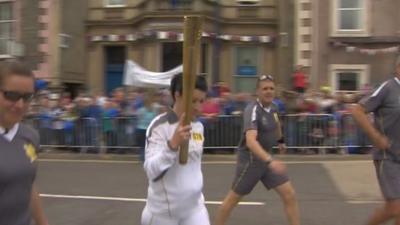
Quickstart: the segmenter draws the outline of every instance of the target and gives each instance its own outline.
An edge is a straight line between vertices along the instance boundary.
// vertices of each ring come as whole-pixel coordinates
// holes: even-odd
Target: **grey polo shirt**
[[[250,152],[247,146],[246,141],[246,132],[249,130],[257,130],[257,140],[260,144],[266,151],[271,152],[273,147],[277,144],[278,134],[277,130],[278,126],[278,115],[276,106],[273,104],[268,108],[263,107],[258,101],[255,101],[246,106],[243,116],[243,130],[241,139],[238,148],[239,151]]]
[[[14,136],[11,140],[3,134],[0,134],[0,224],[15,225],[27,225],[31,224],[31,213],[30,204],[32,185],[35,178],[36,171],[36,167],[35,163],[36,155],[35,151],[39,149],[39,136],[34,130],[24,125],[20,124]]]
[[[385,158],[400,161],[400,80],[396,77],[395,77],[388,80],[381,85],[369,96],[367,96],[360,101],[360,104],[363,105],[367,112],[373,112],[375,120],[375,127],[382,133],[387,136],[392,146],[386,152],[376,149],[374,149],[373,155],[375,160],[379,160]]]

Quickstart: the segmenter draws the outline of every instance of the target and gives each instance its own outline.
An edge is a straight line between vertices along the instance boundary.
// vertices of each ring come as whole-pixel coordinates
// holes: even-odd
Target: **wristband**
[[[285,137],[282,137],[276,141],[280,144],[284,144],[285,143],[284,138]]]

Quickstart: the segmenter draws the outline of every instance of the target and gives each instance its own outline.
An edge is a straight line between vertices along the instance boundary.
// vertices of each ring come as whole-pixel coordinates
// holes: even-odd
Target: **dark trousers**
[[[145,146],[146,138],[146,129],[137,129],[136,132],[136,142],[139,147],[139,156],[141,161],[144,162],[145,158],[144,150]]]

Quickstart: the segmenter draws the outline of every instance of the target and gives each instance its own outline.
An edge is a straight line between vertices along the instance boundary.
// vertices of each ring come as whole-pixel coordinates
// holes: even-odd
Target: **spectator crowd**
[[[74,99],[69,93],[54,94],[46,90],[39,91],[31,106],[29,113],[29,118],[40,131],[42,138],[41,142],[45,145],[53,145],[56,139],[56,145],[62,145],[67,148],[73,144],[83,146],[79,151],[89,151],[99,152],[98,147],[102,141],[104,146],[112,146],[106,152],[124,152],[128,150],[113,148],[125,141],[124,145],[136,145],[143,149],[144,144],[146,128],[154,117],[161,113],[166,111],[172,102],[167,89],[135,88],[128,88],[116,88],[109,96],[99,93],[92,95],[85,93],[78,94]],[[289,145],[317,145],[333,141],[331,137],[338,138],[339,129],[345,129],[349,132],[355,128],[349,117],[349,105],[357,101],[370,91],[369,86],[358,92],[333,92],[329,86],[323,86],[317,91],[308,90],[304,85],[303,88],[294,85],[293,90],[287,90],[278,87],[277,94],[274,102],[281,116],[296,115],[296,117],[288,118],[284,124],[285,133]],[[207,125],[212,125],[215,121],[224,116],[240,116],[249,101],[253,100],[254,95],[249,93],[233,93],[225,82],[218,82],[210,88],[207,100],[203,104],[201,121]],[[321,122],[314,118],[310,121],[313,115],[321,115],[328,114],[330,119]],[[306,130],[306,137],[297,137],[296,131]],[[99,140],[99,133],[103,138]],[[348,145],[355,144],[348,141]],[[75,137],[78,130],[79,136]],[[302,82],[297,81],[297,85]]]

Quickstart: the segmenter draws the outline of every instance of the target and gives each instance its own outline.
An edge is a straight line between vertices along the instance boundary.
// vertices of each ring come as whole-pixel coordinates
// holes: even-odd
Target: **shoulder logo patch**
[[[274,115],[275,121],[278,122],[279,122],[279,117],[277,113],[275,111]]]
[[[34,146],[31,144],[25,144],[24,147],[26,155],[30,160],[32,162],[34,162],[37,158],[36,150]]]
[[[203,141],[203,135],[200,133],[193,133],[192,136],[193,140],[198,141]]]

